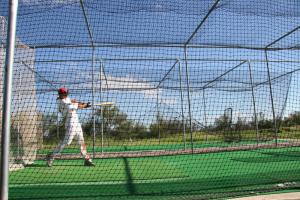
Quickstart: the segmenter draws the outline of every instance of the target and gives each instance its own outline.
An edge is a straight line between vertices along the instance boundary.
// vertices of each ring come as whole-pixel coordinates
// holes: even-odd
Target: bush
[[[240,142],[242,138],[241,133],[240,131],[229,130],[225,130],[223,133],[223,136],[224,142],[230,143],[235,142]]]

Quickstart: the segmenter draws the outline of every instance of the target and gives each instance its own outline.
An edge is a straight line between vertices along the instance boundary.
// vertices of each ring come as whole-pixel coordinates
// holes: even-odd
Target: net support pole
[[[17,18],[18,0],[9,0],[9,15],[8,24],[9,26],[7,34],[6,52],[5,61],[5,70],[4,85],[3,102],[2,125],[1,153],[1,172],[0,181],[1,181],[0,188],[1,186],[0,199],[3,200],[8,200],[8,188],[9,166],[9,153],[10,131],[11,109],[12,87],[13,67],[15,46],[16,26]]]
[[[106,100],[108,103],[109,90],[108,81],[105,70],[105,59],[104,61],[101,57],[102,69],[103,77],[105,81],[106,86],[105,91],[106,89]],[[106,117],[106,125],[105,129],[106,133],[106,138],[107,146],[109,146],[110,129],[108,128],[109,124],[110,116],[110,106],[107,110]],[[104,129],[104,120],[103,122],[103,131]]]
[[[89,38],[91,43],[92,51],[92,102],[93,100],[92,105],[93,125],[93,158],[95,158],[95,140],[96,136],[95,125],[95,113],[94,102],[95,104],[94,97],[94,74],[95,56],[95,47],[94,43],[93,34],[89,21],[87,16],[87,12],[85,9],[84,3],[83,0],[80,0],[80,5],[85,23]]]
[[[19,71],[18,76],[19,74],[18,80],[19,78],[18,83],[18,98],[17,115],[17,159],[20,160],[21,156],[20,151],[21,143],[20,126],[20,112],[19,105],[21,105],[21,97],[20,90],[22,83],[22,76],[20,68],[18,71]]]
[[[93,124],[93,158],[95,158],[95,154],[96,150],[95,151],[96,135],[96,123],[95,108],[94,103],[95,105],[95,82],[94,84],[95,78],[95,74],[94,76],[95,72],[95,49],[93,46],[92,51],[92,106],[93,104],[92,108]]]
[[[249,59],[248,61],[249,75],[251,86],[251,91],[252,97],[253,107],[254,117],[255,123],[256,135],[256,139],[258,145],[259,142],[259,135],[258,122],[257,117],[256,104],[255,97],[254,88],[253,81],[252,70],[251,65]]]
[[[275,135],[275,144],[277,148],[278,142],[278,138],[277,123],[275,110],[274,103],[274,99],[273,97],[272,86],[270,72],[269,63],[268,59],[267,50],[263,51],[265,52],[266,65],[267,69],[268,79],[270,94],[270,97],[272,109],[273,120]]]
[[[56,115],[56,136],[59,141],[59,131],[60,125],[59,116],[59,112],[57,112]]]
[[[159,88],[157,88],[157,100],[156,98],[157,102],[156,100],[157,105],[156,106],[157,110],[157,114],[156,119],[157,117],[156,121],[157,119],[158,131],[158,143],[160,144],[161,135],[160,134],[160,118],[159,103]]]
[[[100,108],[100,112],[101,126],[101,153],[103,153],[104,152],[103,147],[104,149],[104,123],[103,108],[105,107],[101,106]],[[103,63],[101,60],[100,67],[100,102],[102,102],[102,90],[103,92],[102,83],[102,74],[104,69],[103,64]]]
[[[281,110],[279,117],[280,115],[280,119],[284,118],[283,117],[283,115],[285,111],[287,104],[289,94],[291,86],[292,79],[292,75],[290,75],[289,81],[289,85],[288,85],[286,93],[284,102],[283,107]],[[276,125],[279,126],[281,125]]]
[[[191,93],[190,89],[189,72],[187,58],[188,57],[187,53],[187,49],[185,46],[184,51],[185,62],[186,76],[187,93],[188,107],[189,118],[190,141],[192,153],[194,153],[194,146],[193,137],[192,120],[191,106],[191,102],[190,93]]]
[[[205,89],[204,87],[202,91],[203,99],[203,104],[204,118],[204,123],[205,127],[207,127],[207,123],[206,108],[206,104],[205,93]],[[208,140],[208,134],[206,130],[206,132],[205,139],[207,143]]]
[[[184,147],[184,151],[186,148],[186,128],[184,110],[184,100],[183,96],[182,81],[182,75],[181,66],[181,62],[178,61],[179,65],[179,76],[180,92],[181,108],[182,121],[183,129],[183,137]]]

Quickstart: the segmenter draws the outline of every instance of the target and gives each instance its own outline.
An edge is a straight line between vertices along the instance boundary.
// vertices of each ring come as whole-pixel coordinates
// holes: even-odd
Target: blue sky
[[[254,83],[267,81],[265,57],[264,51],[245,49],[250,48],[262,48],[299,26],[300,11],[300,3],[296,1],[261,1],[221,0],[215,11],[214,10],[190,41],[189,45],[228,46],[237,46],[245,48],[227,49],[223,48],[189,48],[187,52],[190,82],[190,86],[201,88],[197,90],[191,90],[192,115],[196,119],[204,123],[204,103],[201,87],[245,60],[250,60],[253,73],[253,79]],[[144,120],[145,123],[155,119],[156,114],[157,93],[161,102],[160,108],[164,111],[166,116],[177,115],[181,112],[180,90],[154,89],[172,66],[176,63],[173,69],[167,76],[162,86],[179,88],[179,59],[182,70],[182,76],[186,78],[183,48],[152,48],[140,47],[134,48],[98,47],[94,53],[95,58],[94,85],[96,89],[95,101],[113,101],[134,120]],[[141,1],[128,0],[124,1],[84,1],[86,12],[93,38],[95,44],[127,44],[131,45],[166,44],[184,44],[196,29],[215,1],[209,0],[196,1],[170,0],[145,0]],[[20,0],[17,33],[17,37],[25,44],[32,47],[40,47],[46,45],[90,45],[91,42],[79,2],[71,0],[67,1],[48,1],[43,3],[36,1]],[[35,58],[35,69],[39,76],[53,83],[48,85],[43,79],[36,78],[38,91],[51,91],[39,94],[39,106],[47,112],[55,112],[55,88],[62,86],[66,86],[73,90],[72,96],[87,101],[91,101],[91,93],[83,90],[87,88],[91,91],[92,85],[92,49],[87,48],[37,48]],[[230,73],[220,78],[218,83],[213,83],[206,91],[206,112],[213,122],[214,118],[222,114],[227,107],[232,107],[236,116],[252,118],[253,114],[248,65],[245,63]],[[299,110],[297,93],[299,73],[295,72],[292,77],[287,76],[281,80],[280,84],[274,84],[274,92],[275,108],[278,114],[286,105],[286,113]],[[268,89],[268,84],[256,88],[258,111],[262,110],[270,118],[271,112]],[[275,77],[285,73],[299,68],[299,63],[277,62],[270,62],[271,77]],[[269,60],[274,61],[290,60],[299,61],[299,50],[293,51],[268,51]],[[270,47],[283,48],[299,46],[300,31],[296,31],[285,38]],[[227,87],[231,91],[235,88],[246,88],[247,93],[221,91],[220,87]],[[187,99],[187,91],[183,90],[184,116],[188,116]],[[99,94],[101,83],[110,89]],[[156,59],[170,59],[164,61],[153,60],[141,61],[145,58]],[[102,63],[106,77],[106,82],[100,67]],[[182,87],[186,88],[186,79],[182,79]],[[286,94],[289,94],[288,103],[284,104]],[[117,88],[122,88],[126,90],[121,92]],[[134,87],[143,89],[133,91]],[[24,59],[32,59],[24,55]],[[127,58],[132,60],[117,60]],[[289,82],[292,86],[288,89]]]

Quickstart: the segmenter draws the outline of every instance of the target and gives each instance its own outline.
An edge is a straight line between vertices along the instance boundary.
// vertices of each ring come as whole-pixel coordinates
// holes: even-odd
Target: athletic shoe
[[[85,159],[84,164],[84,166],[95,166],[95,165],[92,161],[91,159]]]
[[[51,154],[47,154],[46,159],[46,163],[48,167],[52,167],[54,159],[53,155]]]

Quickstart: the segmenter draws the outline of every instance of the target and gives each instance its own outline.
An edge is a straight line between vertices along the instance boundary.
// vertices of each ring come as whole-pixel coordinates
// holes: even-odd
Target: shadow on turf
[[[133,182],[133,179],[131,170],[129,165],[128,160],[125,156],[123,159],[125,167],[125,170],[127,178],[127,185],[126,183],[127,189],[130,195],[132,195],[136,194],[136,188]],[[127,150],[126,146],[125,149],[126,150]]]
[[[85,165],[81,164],[73,164],[67,163],[69,164],[65,164],[55,165],[55,164],[51,167],[49,167],[45,164],[34,164],[24,166],[27,168],[44,168],[46,167],[50,169],[50,168],[55,167],[69,166],[76,167],[81,167]]]
[[[136,191],[136,194],[129,194],[129,192],[118,190],[123,187],[116,185],[90,185],[82,186],[78,188],[74,188],[74,186],[66,186],[63,188],[60,186],[54,186],[46,188],[43,187],[23,188],[19,191],[15,191],[15,196],[11,196],[11,199],[19,200],[40,199],[58,200],[67,199],[71,200],[84,199],[107,199],[111,200],[120,199],[133,200],[150,199],[177,199],[176,196],[188,197],[189,196],[195,196],[199,197],[190,199],[210,199],[219,197],[234,196],[241,193],[245,194],[246,193],[256,191],[264,191],[268,190],[273,191],[277,189],[273,187],[274,180],[271,180],[263,175],[266,174],[260,174],[262,178],[257,182],[253,181],[252,176],[247,176],[229,177],[221,179],[210,179],[194,180],[164,183],[140,184],[140,191]],[[72,191],[72,193],[68,195],[68,191]],[[29,197],[26,192],[30,191]],[[19,193],[20,197],[17,196]],[[264,184],[260,186],[259,184]]]

